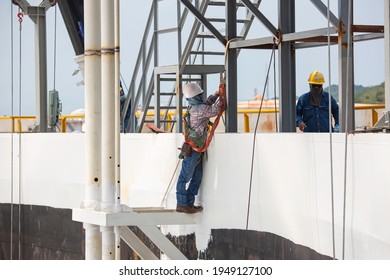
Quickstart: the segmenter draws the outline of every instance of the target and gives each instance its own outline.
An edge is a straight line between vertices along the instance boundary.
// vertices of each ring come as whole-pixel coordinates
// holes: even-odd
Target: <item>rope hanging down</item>
[[[13,260],[13,222],[14,224],[13,218],[14,214],[13,210],[14,206],[13,200],[14,180],[14,134],[14,123],[12,120],[11,139],[11,151],[10,155],[11,161],[11,169],[10,192],[10,203],[11,207],[10,212],[10,220],[11,224],[10,231],[10,260]],[[14,52],[13,48],[14,48],[13,42],[14,38],[13,33],[13,18],[11,15],[10,20],[10,42],[11,50],[10,48],[11,56],[11,71],[10,75],[11,79],[10,78],[11,98],[11,115],[13,118],[14,112],[14,89],[13,85],[14,75],[13,76],[14,70]],[[10,14],[13,15],[13,4],[11,1],[11,10]]]
[[[258,125],[259,123],[263,101],[264,99],[265,98],[262,98],[257,118],[256,125],[254,130],[254,134],[252,146],[252,157],[251,164],[250,179],[250,183],[248,195],[248,203],[247,207],[246,224],[244,240],[243,253],[243,259],[246,259],[246,254],[247,234],[249,226],[249,221],[250,207],[251,199],[252,185],[253,173],[254,163],[255,149],[257,130]],[[275,50],[278,43],[278,42],[275,38],[274,40],[273,49],[271,55],[269,63],[265,82],[263,92],[263,97],[267,87],[268,83],[269,75],[271,67],[272,62],[275,58]],[[274,69],[274,76],[275,74],[275,67]]]
[[[333,255],[333,259],[335,259],[335,229],[334,224],[335,226],[334,215],[334,189],[333,156],[333,148],[332,125],[332,117],[331,102],[331,98],[329,98],[328,109],[329,107],[329,112],[328,116],[329,120],[329,145],[330,163],[331,197],[331,201],[332,235],[332,243]],[[327,9],[328,31],[327,37],[328,51],[328,62],[329,82],[329,94],[331,97],[331,75],[330,42],[330,5],[329,0],[328,0],[327,5]]]
[[[19,167],[18,176],[19,174],[18,183],[18,255],[19,261],[21,258],[21,238],[22,240],[21,233],[21,202],[22,176],[22,172],[21,168],[22,164],[21,159],[22,158],[21,151],[22,151],[21,140],[22,131],[18,129],[19,134],[18,135],[18,139],[19,143],[18,144],[19,148],[18,163]],[[17,15],[19,23],[19,80],[19,119],[18,121],[21,129],[22,106],[22,30],[23,14],[19,6],[18,14]]]

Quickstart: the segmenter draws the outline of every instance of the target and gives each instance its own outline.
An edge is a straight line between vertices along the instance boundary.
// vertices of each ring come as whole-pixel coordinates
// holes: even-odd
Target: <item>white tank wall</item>
[[[250,209],[249,229],[271,232],[327,255],[333,256],[332,225],[330,154],[329,134],[300,134],[294,133],[278,134],[264,133],[257,135]],[[390,259],[390,227],[387,222],[390,211],[390,180],[386,167],[390,152],[390,134],[361,134],[348,136],[346,236],[345,257],[349,259]],[[198,226],[166,226],[163,231],[175,234],[186,234],[195,231],[198,250],[205,249],[212,229],[221,228],[245,229],[248,200],[253,134],[217,134],[206,155],[204,169],[204,180],[197,200],[206,209],[199,216]],[[21,195],[23,204],[44,205],[61,208],[78,208],[84,197],[84,134],[22,134],[21,155]],[[122,134],[121,161],[122,202],[132,207],[175,207],[175,185],[180,168],[173,174],[178,161],[177,155],[183,139],[181,134]],[[336,257],[340,259],[342,250],[345,138],[344,134],[333,134],[335,234]],[[10,177],[11,134],[0,134],[0,203],[9,203],[11,190]],[[14,134],[14,203],[18,203],[18,157],[19,137]]]

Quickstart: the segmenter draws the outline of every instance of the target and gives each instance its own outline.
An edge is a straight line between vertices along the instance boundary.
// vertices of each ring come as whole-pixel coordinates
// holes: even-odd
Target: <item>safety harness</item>
[[[220,119],[225,109],[226,99],[226,84],[225,80],[224,73],[221,74],[221,79],[218,92],[219,94],[219,106],[220,104],[219,112],[215,119],[214,123],[213,123],[209,132],[209,137],[204,137],[207,133],[207,126],[201,135],[195,131],[191,129],[189,124],[190,116],[189,109],[186,113],[183,118],[184,136],[185,142],[189,144],[194,151],[199,152],[204,152],[208,147],[214,135],[215,129],[217,128]]]

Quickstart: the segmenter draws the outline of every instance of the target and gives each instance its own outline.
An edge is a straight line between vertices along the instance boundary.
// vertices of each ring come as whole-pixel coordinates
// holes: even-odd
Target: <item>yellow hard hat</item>
[[[324,76],[320,71],[316,70],[310,74],[308,81],[311,84],[316,84],[320,85],[324,84],[325,80],[324,81]]]

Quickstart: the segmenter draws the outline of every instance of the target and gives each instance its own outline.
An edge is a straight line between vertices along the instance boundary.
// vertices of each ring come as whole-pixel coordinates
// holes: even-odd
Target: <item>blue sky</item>
[[[84,107],[84,87],[75,84],[82,79],[80,74],[72,76],[74,70],[79,67],[74,61],[74,53],[58,8],[57,13],[57,35],[56,86],[63,104],[63,114],[68,114],[77,109]],[[136,1],[121,0],[121,73],[128,85],[130,79],[142,37],[147,16],[149,12],[151,0]],[[259,50],[242,50],[238,60],[238,100],[248,100],[252,98],[255,91],[260,92],[264,86],[266,69],[271,51]],[[355,83],[367,86],[378,84],[384,82],[384,39],[355,43]],[[11,115],[11,15],[11,7],[9,1],[0,1],[0,17],[1,23],[0,36],[6,44],[0,44],[0,53],[4,55],[0,67],[0,115]],[[25,15],[22,25],[22,71],[22,115],[35,115],[34,46],[34,35],[32,21]],[[298,50],[296,54],[297,64],[297,96],[308,90],[307,79],[311,71],[317,69],[323,72],[327,81],[329,76],[328,65],[328,47]],[[327,21],[314,7],[309,0],[296,0],[296,30],[301,31],[318,28],[327,27]],[[353,23],[360,24],[383,25],[383,0],[372,1],[354,1],[355,18]],[[17,7],[13,5],[14,69],[14,114],[18,114],[19,94],[19,24],[17,20]],[[50,8],[47,13],[48,90],[52,89],[54,85],[53,69],[54,45],[54,8]],[[174,27],[176,16],[176,0],[166,0],[160,2],[160,22],[161,28]],[[161,37],[161,42],[170,47],[162,48],[160,55],[160,65],[176,64],[176,46],[175,36],[165,35]],[[277,26],[277,0],[262,0],[261,11]],[[331,80],[333,84],[338,84],[338,65],[337,46],[331,46]],[[256,19],[247,38],[257,38],[271,35]],[[333,0],[330,3],[331,10],[338,16],[337,1]],[[214,85],[209,83],[209,91],[213,91]],[[42,1],[28,1],[32,4],[38,4]],[[270,84],[270,95],[273,95],[273,86]],[[215,48],[222,48],[216,43]]]

